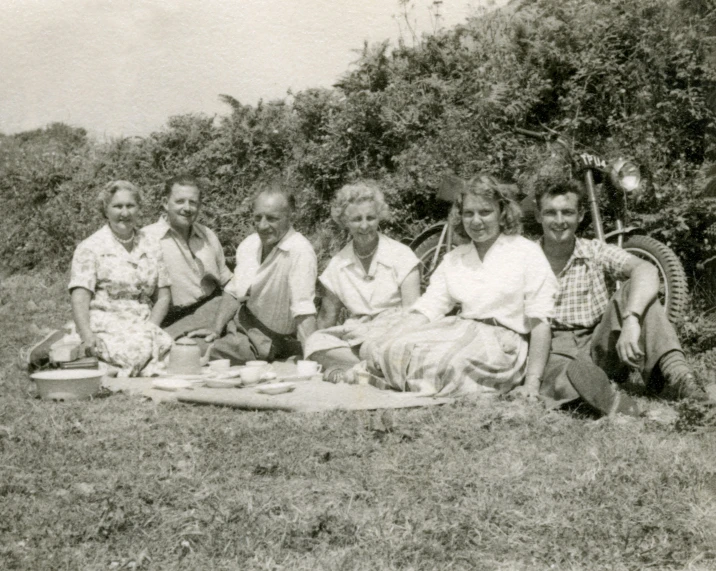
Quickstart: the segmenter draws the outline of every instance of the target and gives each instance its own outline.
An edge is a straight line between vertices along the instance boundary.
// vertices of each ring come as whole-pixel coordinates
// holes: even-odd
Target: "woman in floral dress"
[[[140,189],[127,181],[113,181],[103,188],[98,197],[98,206],[108,223],[77,246],[73,257],[69,289],[71,293],[73,315],[77,330],[88,353],[96,355],[99,359],[119,369],[119,375],[126,376],[150,375],[170,347],[173,339],[158,327],[167,312],[171,301],[168,275],[158,243],[148,238],[137,226],[137,219],[142,200]]]

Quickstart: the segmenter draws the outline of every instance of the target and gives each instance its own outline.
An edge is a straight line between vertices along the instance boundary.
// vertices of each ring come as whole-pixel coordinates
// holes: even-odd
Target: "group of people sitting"
[[[76,329],[87,351],[127,376],[147,376],[158,370],[173,341],[185,335],[197,339],[213,359],[230,359],[233,365],[256,359],[275,360],[297,356],[321,363],[326,381],[354,383],[364,378],[378,387],[451,397],[489,389],[533,399],[539,395],[555,406],[581,398],[603,413],[637,413],[635,402],[610,382],[624,380],[633,369],[640,370],[647,387],[655,391],[671,384],[679,397],[708,400],[687,363],[674,330],[658,300],[657,268],[617,247],[574,235],[585,214],[585,192],[578,181],[557,182],[537,192],[537,215],[544,232],[538,243],[522,237],[521,209],[498,180],[481,174],[465,184],[450,221],[466,242],[447,253],[421,296],[419,261],[410,248],[380,233],[380,223],[391,216],[382,192],[372,180],[345,185],[336,193],[331,210],[332,219],[351,237],[317,279],[317,259],[311,243],[292,227],[297,205],[291,193],[277,185],[266,186],[252,200],[255,231],[238,245],[233,273],[228,269],[217,234],[197,221],[202,205],[202,187],[196,179],[181,175],[166,181],[162,216],[155,224],[137,228],[143,193],[127,181],[113,181],[101,190],[97,201],[107,224],[76,247],[69,286]],[[626,282],[612,297],[607,288],[609,278]],[[320,284],[320,310],[315,305],[317,280]]]

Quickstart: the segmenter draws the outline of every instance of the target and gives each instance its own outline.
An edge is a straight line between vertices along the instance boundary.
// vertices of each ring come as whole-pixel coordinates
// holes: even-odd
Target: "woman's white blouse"
[[[486,254],[484,261],[480,260],[473,243],[463,244],[447,254],[432,276],[426,293],[412,306],[412,310],[422,313],[432,321],[444,316],[458,303],[461,307],[461,317],[471,319],[494,319],[502,325],[519,333],[527,334],[538,320],[545,320],[552,317],[558,285],[550,266],[539,245],[521,236],[501,234]]]
[[[380,234],[378,247],[367,273],[354,253],[352,241],[333,257],[319,279],[322,285],[339,299],[352,316],[374,316],[390,308],[401,306],[402,300],[400,287],[407,276],[418,265],[419,260],[408,246]]]

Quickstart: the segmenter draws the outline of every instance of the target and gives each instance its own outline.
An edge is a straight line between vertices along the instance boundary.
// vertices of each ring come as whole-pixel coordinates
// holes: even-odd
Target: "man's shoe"
[[[572,361],[567,368],[566,372],[569,380],[577,392],[584,401],[603,414],[608,415],[619,413],[631,416],[640,416],[641,412],[637,401],[625,393],[616,389],[612,384],[604,371],[588,359],[579,358]]]
[[[706,402],[711,400],[709,396],[701,385],[697,381],[692,373],[685,374],[674,385],[675,391],[676,389],[677,398],[682,399],[688,399],[701,402]]]

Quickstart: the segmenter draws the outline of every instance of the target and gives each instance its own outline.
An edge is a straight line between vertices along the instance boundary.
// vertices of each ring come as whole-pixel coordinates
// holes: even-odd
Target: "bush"
[[[715,206],[701,204],[699,168],[713,160],[713,103],[716,99],[711,28],[715,20],[708,4],[669,0],[525,0],[422,39],[414,46],[366,45],[358,63],[331,89],[307,89],[283,100],[244,105],[229,95],[220,96],[231,112],[220,120],[196,114],[170,118],[165,128],[145,138],[121,139],[104,144],[88,141],[83,130],[60,125],[0,139],[0,195],[11,211],[2,230],[4,264],[11,269],[67,264],[74,245],[102,223],[93,213],[92,202],[98,187],[114,177],[132,180],[148,191],[147,223],[159,213],[162,180],[183,170],[205,178],[207,187],[203,220],[216,230],[230,257],[237,243],[250,231],[249,198],[260,180],[279,175],[296,193],[300,204],[299,229],[314,238],[322,258],[328,256],[341,239],[328,220],[328,204],[337,188],[353,178],[370,177],[382,181],[395,216],[385,230],[398,238],[409,236],[445,213],[433,198],[442,172],[453,171],[466,177],[483,170],[528,188],[549,158],[547,148],[514,134],[514,127],[551,128],[605,156],[630,155],[640,164],[646,180],[643,197],[633,205],[636,222],[678,251],[691,275],[710,247],[703,232],[716,215]]]

